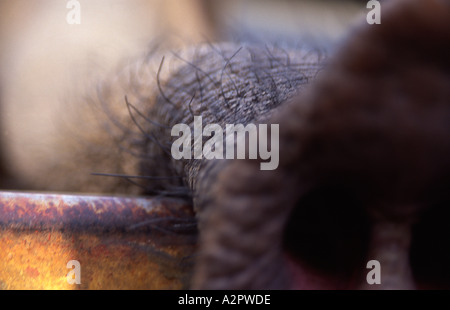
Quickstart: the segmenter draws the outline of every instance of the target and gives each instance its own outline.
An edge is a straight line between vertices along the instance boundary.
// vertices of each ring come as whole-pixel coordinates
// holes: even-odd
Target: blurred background
[[[34,167],[44,165],[57,155],[55,142],[52,138],[56,129],[54,120],[64,113],[64,103],[68,97],[82,93],[85,88],[108,73],[123,59],[135,57],[144,54],[150,45],[164,40],[165,45],[176,47],[207,40],[211,42],[227,40],[242,41],[256,41],[270,44],[311,45],[328,50],[343,38],[351,25],[365,17],[367,1],[230,0],[79,0],[81,7],[81,24],[67,24],[66,18],[70,10],[66,6],[69,1],[61,0],[0,0],[0,104],[1,152],[8,168],[12,173],[22,175],[33,174]]]

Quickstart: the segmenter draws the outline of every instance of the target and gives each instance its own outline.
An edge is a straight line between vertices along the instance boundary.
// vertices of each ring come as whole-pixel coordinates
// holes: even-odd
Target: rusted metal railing
[[[182,200],[166,198],[113,197],[8,192],[0,192],[0,289],[177,289],[186,287],[191,273],[193,256],[196,245],[196,224],[192,208]],[[67,264],[72,261],[79,261],[78,273],[73,272],[76,267]]]

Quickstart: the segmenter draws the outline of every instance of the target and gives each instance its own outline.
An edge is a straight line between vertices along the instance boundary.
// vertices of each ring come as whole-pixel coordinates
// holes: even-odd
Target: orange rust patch
[[[35,268],[30,267],[28,266],[25,271],[26,271],[27,276],[31,277],[32,278],[37,278],[35,277],[39,276],[39,271]]]
[[[193,213],[189,207],[174,200],[169,200],[169,205],[162,201],[141,201],[131,205],[121,205],[121,200],[116,197],[110,204],[96,205],[93,201],[98,203],[108,201],[107,197],[63,197],[55,195],[40,205],[35,197],[45,199],[45,195],[33,196],[31,204],[25,195],[15,198],[9,194],[3,196],[0,192],[0,283],[2,289],[176,289],[187,288],[192,270],[192,256],[196,249],[196,235],[192,220]],[[72,260],[80,261],[81,268],[81,284],[68,284],[67,275],[72,269],[67,268],[67,263]],[[134,199],[128,199],[126,203],[132,203]]]

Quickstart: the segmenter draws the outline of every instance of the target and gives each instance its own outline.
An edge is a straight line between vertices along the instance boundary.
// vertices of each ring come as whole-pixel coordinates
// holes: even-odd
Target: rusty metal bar
[[[196,220],[191,206],[182,200],[166,198],[113,197],[13,192],[0,192],[0,289],[178,289],[187,287],[192,269],[192,258],[196,248]],[[81,269],[81,284],[70,284],[68,279],[69,270],[66,263],[73,260],[79,261]]]

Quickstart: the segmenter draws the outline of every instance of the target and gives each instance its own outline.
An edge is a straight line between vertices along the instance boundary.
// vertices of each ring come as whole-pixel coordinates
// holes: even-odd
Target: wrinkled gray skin
[[[194,60],[172,75],[156,102],[155,110],[155,118],[159,120],[163,119],[169,124],[184,123],[193,126],[193,115],[202,115],[204,124],[217,123],[224,129],[226,124],[267,123],[277,109],[314,79],[321,65],[321,56],[317,51],[301,50],[291,51],[261,46],[246,46],[229,44],[213,47],[208,47],[194,56]],[[287,277],[280,273],[272,255],[279,255],[282,251],[277,246],[270,243],[272,231],[263,227],[255,230],[270,235],[259,240],[252,238],[246,240],[240,230],[255,225],[264,225],[267,215],[258,213],[271,212],[266,208],[255,205],[247,206],[248,210],[239,210],[240,203],[227,198],[227,203],[231,205],[229,211],[234,213],[230,219],[213,211],[215,202],[223,194],[215,186],[226,173],[227,167],[233,163],[229,160],[193,160],[178,162],[169,159],[170,167],[175,167],[177,174],[185,176],[183,184],[192,189],[194,207],[198,215],[199,230],[202,231],[204,223],[212,221],[218,217],[223,221],[238,224],[225,227],[225,231],[220,231],[220,224],[215,232],[230,240],[222,242],[236,245],[238,249],[233,254],[233,248],[226,246],[222,249],[211,247],[216,258],[223,258],[204,261],[198,267],[193,286],[199,288],[288,288]],[[284,216],[281,212],[281,217],[272,219],[279,228],[283,227]],[[214,276],[213,272],[218,272],[222,275],[217,283],[208,279]],[[256,272],[242,272],[245,268],[253,265]],[[155,150],[153,142],[149,146],[153,155],[162,150]],[[204,266],[208,266],[208,276],[203,276],[202,271]],[[211,235],[202,235],[201,243],[206,242]],[[274,182],[278,172],[270,171],[265,174],[274,176]],[[241,180],[237,174],[228,178]],[[158,137],[168,137],[167,130],[165,135],[160,133]],[[254,190],[260,193],[265,191],[255,187]],[[157,167],[150,167],[148,171],[155,171]],[[278,184],[284,184],[287,180],[279,180]],[[244,214],[248,214],[245,221],[241,220]],[[163,175],[170,174],[169,168]],[[263,265],[255,262],[261,260]],[[246,198],[234,197],[239,200]]]
[[[273,232],[263,227],[271,209],[251,205],[251,215],[245,217],[246,221],[236,226],[247,210],[236,210],[242,203],[234,203],[232,199],[226,199],[232,206],[228,209],[234,213],[231,219],[214,212],[214,201],[222,197],[215,187],[226,174],[227,167],[232,164],[233,160],[174,160],[170,153],[171,143],[177,138],[170,135],[172,126],[179,123],[186,124],[193,128],[193,115],[202,115],[204,125],[215,123],[225,129],[225,124],[269,123],[269,118],[274,117],[279,107],[286,104],[291,98],[315,79],[324,59],[323,54],[317,50],[299,49],[291,50],[261,45],[250,45],[227,43],[214,45],[206,44],[179,52],[164,54],[164,59],[159,63],[160,55],[151,55],[145,64],[139,63],[139,73],[145,65],[152,68],[156,78],[152,87],[157,96],[149,99],[146,95],[141,93],[142,89],[148,90],[148,84],[142,85],[135,79],[123,79],[127,84],[118,86],[114,84],[114,89],[125,89],[123,98],[115,98],[123,109],[128,106],[128,114],[124,116],[125,128],[140,128],[138,135],[141,139],[132,149],[134,153],[151,154],[151,158],[133,158],[138,164],[137,175],[171,178],[164,180],[141,182],[142,194],[158,194],[184,196],[193,201],[198,220],[199,231],[203,231],[203,226],[219,216],[226,224],[224,237],[231,233],[229,242],[246,251],[237,252],[235,258],[227,260],[234,255],[231,248],[219,249],[212,255],[223,258],[212,263],[201,263],[192,284],[196,288],[288,288],[288,278],[278,270],[274,255],[281,255],[280,244],[274,246],[269,240],[274,239]],[[263,225],[256,231],[270,235],[259,239],[240,239],[241,230],[254,224]],[[208,279],[212,274],[208,270],[208,277],[203,276],[201,270],[204,265],[223,274],[218,284]],[[105,103],[104,108],[114,114],[111,118],[117,121],[116,107],[111,105],[112,100],[101,94],[100,101]],[[233,278],[233,270],[228,270],[228,261],[232,268],[244,269],[251,264],[257,266],[256,272],[239,272],[237,279]],[[281,234],[286,215],[282,212],[279,219],[273,218],[273,224]],[[275,171],[265,173],[274,179],[281,178],[275,185],[284,187],[285,180]],[[130,133],[119,130],[117,140],[130,142]],[[208,235],[201,235],[200,244],[207,242]],[[138,74],[131,68],[131,76],[135,78]],[[262,265],[252,263],[262,258]],[[240,176],[230,176],[230,178],[240,180]],[[255,191],[261,194],[261,189],[255,187]],[[210,250],[216,251],[213,245]],[[200,249],[199,257],[203,256]]]

